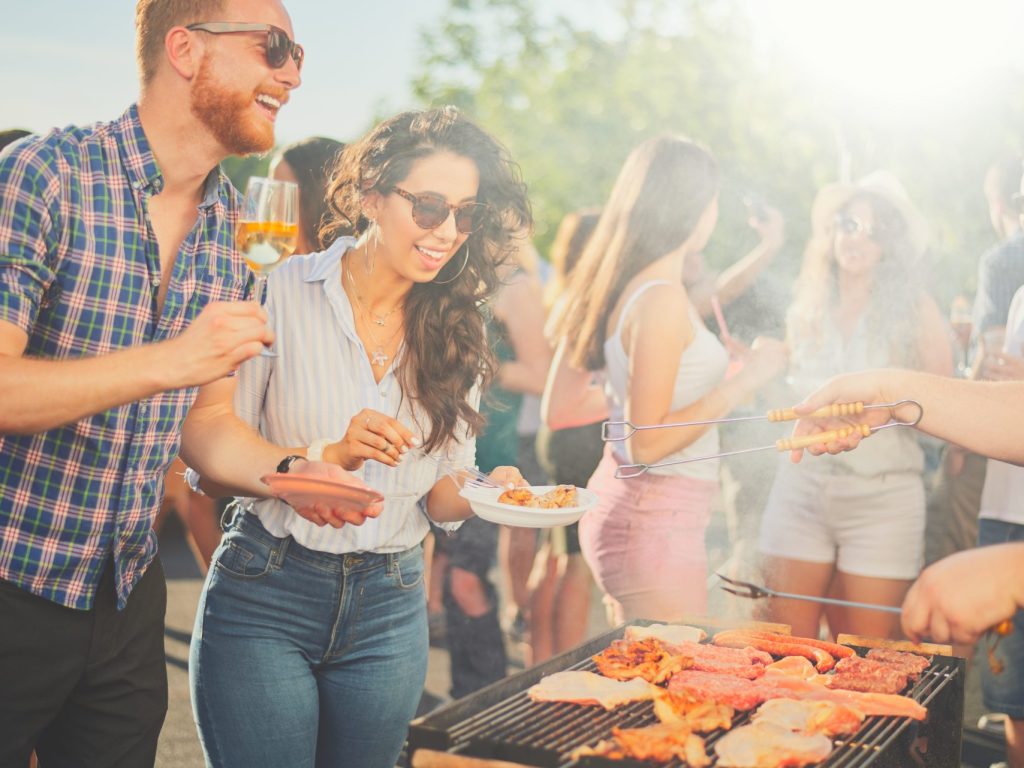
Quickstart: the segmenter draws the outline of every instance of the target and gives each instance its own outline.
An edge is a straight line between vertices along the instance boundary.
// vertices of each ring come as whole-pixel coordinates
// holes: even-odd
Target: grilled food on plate
[[[577,490],[575,486],[569,485],[560,485],[543,494],[536,494],[528,487],[513,488],[505,492],[498,497],[498,502],[511,505],[535,508],[569,508],[577,506],[578,502]]]

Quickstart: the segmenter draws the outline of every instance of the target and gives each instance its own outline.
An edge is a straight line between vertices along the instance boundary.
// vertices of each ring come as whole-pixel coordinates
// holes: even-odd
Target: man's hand
[[[237,370],[244,361],[259,354],[264,347],[273,344],[274,336],[267,326],[267,314],[256,302],[248,301],[210,302],[183,332],[175,338],[163,343],[171,389],[203,385],[219,379]]]
[[[383,509],[382,503],[375,503],[364,507],[358,502],[335,498],[325,499],[321,502],[310,504],[303,493],[304,506],[297,506],[290,501],[288,493],[281,493],[278,498],[292,505],[297,514],[319,526],[329,525],[335,528],[340,528],[347,524],[362,525],[367,518],[377,518]],[[359,479],[332,463],[303,461],[294,463],[288,475],[295,476],[338,480],[368,490],[373,490]]]
[[[1024,543],[1010,543],[965,550],[939,561],[923,571],[906,595],[902,610],[902,626],[907,637],[916,642],[925,637],[940,642],[974,643],[980,635],[1012,616],[1021,605],[1024,589]]]
[[[895,415],[888,409],[872,409],[850,416],[821,418],[809,416],[819,409],[832,404],[863,402],[865,405],[886,402],[886,396],[882,388],[884,371],[870,371],[861,373],[838,376],[793,408],[801,416],[793,430],[794,437],[814,434],[864,424],[870,427],[885,425]],[[856,448],[863,437],[855,429],[849,437],[809,446],[806,450],[816,456],[828,453],[833,455]],[[804,448],[791,451],[791,459],[795,464],[801,460]]]

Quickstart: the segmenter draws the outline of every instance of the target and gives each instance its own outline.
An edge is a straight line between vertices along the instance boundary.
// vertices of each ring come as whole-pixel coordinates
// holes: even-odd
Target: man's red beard
[[[207,56],[202,59],[193,89],[191,109],[194,115],[207,127],[222,146],[234,155],[244,155],[269,151],[274,145],[274,126],[251,113],[254,107],[254,92],[242,93],[230,90],[217,81],[212,72],[211,59]]]

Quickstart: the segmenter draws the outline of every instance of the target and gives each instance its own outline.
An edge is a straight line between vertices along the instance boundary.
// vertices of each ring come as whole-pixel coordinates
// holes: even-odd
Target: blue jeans
[[[422,551],[419,546],[396,554],[357,553],[337,555],[308,550],[289,537],[281,540],[269,534],[254,515],[237,514],[213,559],[200,602],[191,646],[190,673],[192,704],[208,766],[264,766],[394,768],[425,682],[428,646]]]
[[[1002,638],[995,654],[1004,662],[1004,668],[1000,674],[993,674],[988,663],[982,663],[975,665],[980,672],[984,705],[987,711],[1003,713],[1014,719],[1024,719],[1024,609],[1017,611],[1013,618],[1014,628],[1011,634]],[[979,547],[1003,543],[1024,541],[1024,525],[983,518],[979,522]],[[985,649],[994,641],[993,635],[986,635],[978,641]]]

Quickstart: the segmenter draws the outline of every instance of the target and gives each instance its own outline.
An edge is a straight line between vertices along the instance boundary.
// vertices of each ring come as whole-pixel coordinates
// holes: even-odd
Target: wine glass
[[[959,378],[969,378],[971,374],[968,357],[970,341],[973,329],[973,320],[970,302],[963,296],[956,296],[951,304],[949,321],[954,337],[957,358],[956,373]]]
[[[236,234],[236,245],[256,279],[255,300],[262,305],[264,300],[266,281],[270,272],[295,251],[298,238],[298,188],[295,183],[262,177],[249,177]],[[261,355],[275,358],[276,353],[264,348]]]

